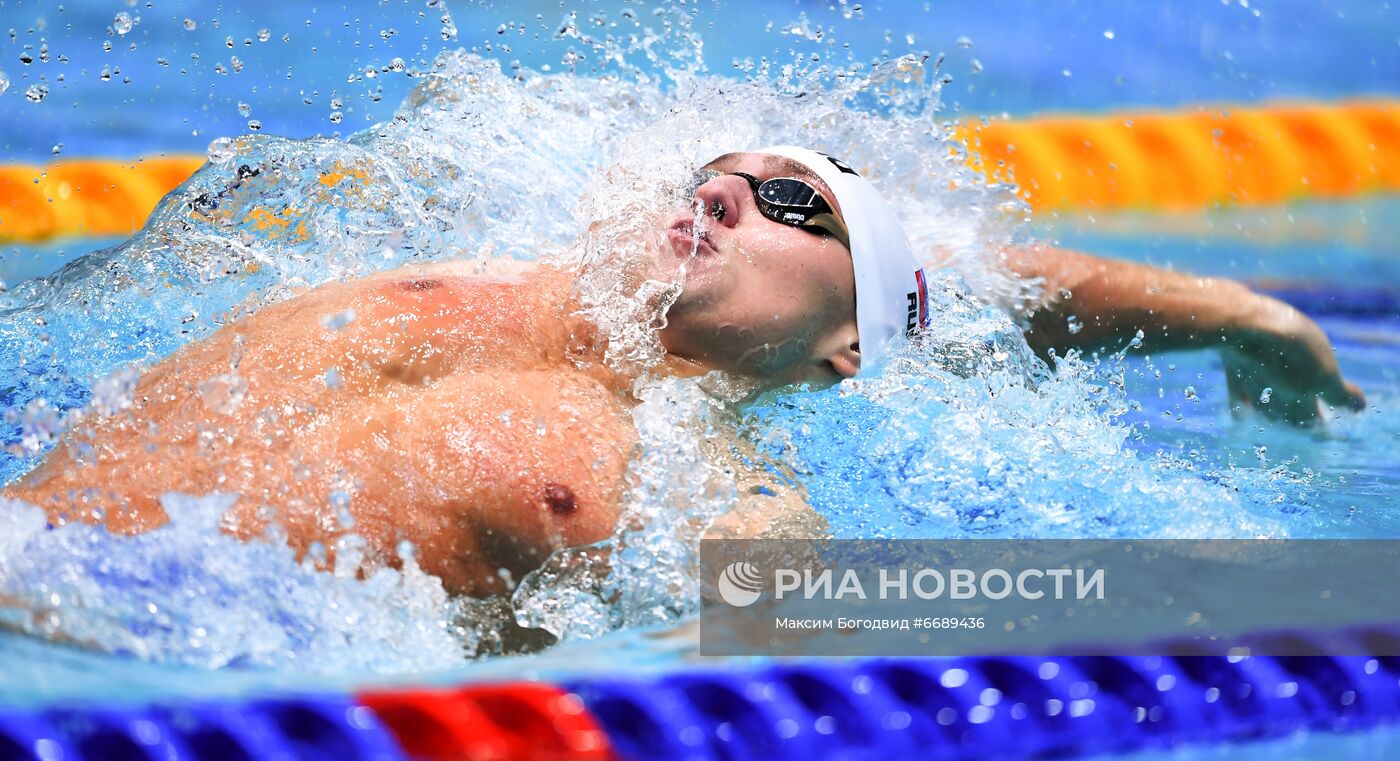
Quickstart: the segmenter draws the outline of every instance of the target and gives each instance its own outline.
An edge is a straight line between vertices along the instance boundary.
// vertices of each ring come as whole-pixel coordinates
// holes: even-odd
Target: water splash
[[[337,573],[320,572],[309,562],[298,564],[291,549],[275,538],[244,543],[219,532],[219,521],[233,497],[184,498],[167,495],[161,503],[173,520],[162,528],[138,536],[114,536],[99,528],[78,524],[47,530],[42,511],[0,500],[0,626],[138,658],[210,668],[270,668],[316,673],[388,673],[449,668],[474,651],[476,628],[464,624],[465,606],[449,600],[440,583],[408,561],[402,571],[382,569],[360,581],[349,562]]]
[[[839,155],[895,198],[916,250],[928,267],[962,274],[933,278],[937,329],[890,358],[884,374],[827,390],[770,395],[739,418],[722,401],[743,393],[719,380],[644,379],[634,391],[640,450],[630,469],[623,521],[610,541],[560,553],[520,584],[510,603],[519,622],[570,640],[591,638],[619,627],[674,621],[695,610],[695,537],[733,502],[734,485],[706,459],[703,443],[740,427],[765,453],[800,470],[810,498],[844,536],[1213,536],[1279,533],[1251,470],[1202,474],[1190,459],[1139,452],[1126,424],[1121,367],[1065,359],[1054,376],[1031,354],[1011,318],[983,302],[1015,306],[1035,290],[995,265],[1003,248],[1023,240],[1026,209],[1006,187],[984,185],[938,116],[944,77],[938,60],[920,56],[839,67],[804,59],[737,82],[704,75],[687,12],[659,15],[669,31],[593,39],[573,20],[560,25],[561,38],[606,64],[599,76],[545,75],[456,52],[440,55],[393,118],[342,141],[250,135],[211,142],[208,164],[166,199],[132,240],[85,257],[47,278],[19,284],[0,302],[1,403],[9,409],[0,482],[18,476],[75,415],[121,413],[142,366],[241,317],[312,286],[435,259],[552,258],[579,266],[578,296],[588,314],[603,328],[609,364],[628,373],[655,365],[662,355],[655,333],[684,279],[654,280],[638,265],[660,241],[658,220],[687,201],[682,190],[697,166],[721,153],[785,140]],[[362,581],[301,564],[276,536],[243,545],[217,530],[224,497],[167,498],[172,525],[139,537],[116,537],[80,524],[47,531],[36,512],[10,509],[14,530],[0,535],[0,594],[23,603],[6,613],[5,624],[150,658],[206,666],[304,667],[344,672],[432,669],[496,647],[492,625],[406,561],[403,571],[381,569]],[[234,367],[198,390],[215,412],[240,402],[238,372]],[[638,57],[663,65],[664,80],[629,62]],[[799,25],[798,33],[831,40],[830,31]],[[457,33],[444,14],[443,37]]]

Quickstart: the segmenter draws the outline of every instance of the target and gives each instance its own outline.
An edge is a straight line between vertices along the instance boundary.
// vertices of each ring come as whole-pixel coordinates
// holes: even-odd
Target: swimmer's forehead
[[[840,209],[835,199],[835,195],[822,179],[814,172],[801,163],[786,157],[769,154],[749,152],[734,152],[720,156],[706,164],[703,168],[724,171],[748,171],[765,179],[776,177],[792,177],[806,181],[819,190],[823,196],[839,213]]]

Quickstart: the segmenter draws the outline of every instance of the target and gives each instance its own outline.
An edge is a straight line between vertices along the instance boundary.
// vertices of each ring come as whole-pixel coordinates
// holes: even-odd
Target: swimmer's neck
[[[644,376],[689,378],[702,376],[715,369],[702,361],[664,352],[659,362],[644,368],[624,369],[616,367],[606,359],[607,343],[602,330],[586,313],[579,299],[577,288],[578,270],[568,265],[548,261],[523,262],[513,261],[504,267],[484,267],[477,265],[476,275],[483,278],[526,281],[548,299],[561,306],[557,313],[566,338],[569,354],[577,364],[584,364],[602,368],[612,375],[612,383],[620,389],[629,389]]]

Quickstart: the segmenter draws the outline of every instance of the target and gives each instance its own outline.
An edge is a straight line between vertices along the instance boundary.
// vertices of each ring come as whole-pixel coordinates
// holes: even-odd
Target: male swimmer
[[[507,278],[473,276],[462,264],[447,263],[323,286],[263,309],[158,363],[141,376],[130,412],[82,422],[34,471],[6,488],[3,496],[43,507],[52,523],[101,520],[112,532],[137,533],[168,520],[157,499],[167,493],[237,495],[223,526],[243,539],[261,534],[274,521],[298,550],[332,542],[351,525],[377,562],[394,563],[399,541],[412,541],[418,563],[454,593],[482,596],[506,591],[501,568],[518,580],[556,549],[604,540],[618,521],[626,469],[638,439],[630,419],[634,377],[605,364],[602,332],[581,313],[573,288],[575,272],[545,264]],[[685,262],[684,285],[659,333],[667,358],[650,373],[694,375],[715,370],[746,376],[768,387],[799,382],[835,382],[872,368],[893,339],[930,322],[922,273],[888,199],[846,165],[808,149],[776,146],[757,153],[727,153],[706,166],[709,176],[695,191],[697,214],[678,214],[665,231],[669,243],[650,264],[652,278],[669,282]],[[1141,329],[1145,351],[1215,347],[1223,352],[1232,395],[1242,406],[1273,388],[1265,414],[1301,424],[1317,418],[1318,406],[1357,407],[1363,396],[1343,379],[1322,330],[1298,311],[1231,281],[1190,276],[1046,248],[1008,252],[1008,263],[1020,276],[1042,279],[1045,294],[1074,293],[1072,302],[1049,297],[1026,320],[1026,337],[1038,352],[1122,347]],[[792,494],[741,488],[738,516],[779,513]],[[353,310],[353,321],[333,331],[325,323]],[[1070,312],[1084,325],[1077,333],[1065,328]]]

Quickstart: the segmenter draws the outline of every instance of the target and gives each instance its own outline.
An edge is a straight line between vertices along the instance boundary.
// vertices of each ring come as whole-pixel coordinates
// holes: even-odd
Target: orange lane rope
[[[1375,99],[1335,103],[1290,103],[1242,107],[1209,106],[1174,112],[1042,117],[1008,121],[970,121],[954,126],[954,136],[966,143],[968,163],[995,182],[1013,182],[1036,211],[1126,209],[1188,211],[1221,206],[1271,204],[1304,199],[1326,199],[1400,190],[1400,101]],[[179,155],[123,160],[65,160],[46,165],[0,165],[0,243],[34,243],[61,237],[123,235],[138,229],[159,200],[202,165],[204,157]]]
[[[1020,192],[1036,211],[1129,209],[1187,211],[1220,206],[1274,204],[1303,199],[1329,199],[1400,190],[1400,101],[1367,100],[1330,104],[1292,103],[1245,107],[1202,107],[1191,111],[1035,118],[1031,120],[961,124],[953,132],[967,144],[968,163],[994,181],[1017,183]]]

